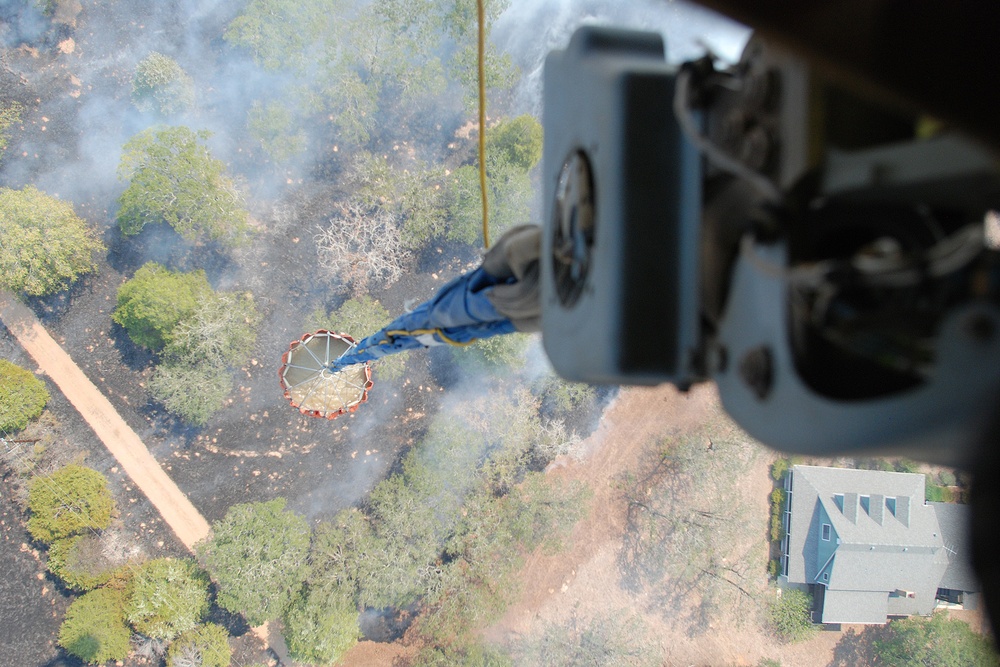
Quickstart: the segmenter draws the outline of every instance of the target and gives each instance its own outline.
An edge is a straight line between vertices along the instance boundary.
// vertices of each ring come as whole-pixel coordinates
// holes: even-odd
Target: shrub
[[[288,645],[290,655],[295,661],[318,665],[327,665],[337,662],[357,641],[361,636],[358,623],[358,611],[350,590],[337,589],[325,593],[318,590],[308,589],[296,597],[286,612],[283,635]]]
[[[120,287],[117,294],[117,305],[111,319],[125,328],[133,342],[154,351],[160,351],[171,338],[172,332],[181,320],[191,315],[202,302],[211,296],[212,291],[204,271],[185,273],[171,271],[157,263],[149,262],[139,269],[134,276]]]
[[[782,457],[775,460],[771,467],[771,476],[776,481],[782,481],[790,468],[790,461],[786,458]]]
[[[50,475],[33,478],[29,484],[28,504],[31,515],[28,521],[28,530],[36,540],[48,543],[90,530],[103,529],[110,524],[114,503],[105,477],[97,471],[78,465],[68,465]]]
[[[0,187],[0,289],[32,296],[45,296],[66,288],[80,276],[96,270],[93,254],[105,249],[96,234],[74,211],[70,204],[48,195],[30,185],[19,191]]]
[[[232,652],[228,642],[228,634],[224,628],[214,623],[208,623],[198,626],[182,634],[174,641],[169,646],[166,663],[167,667],[229,667]]]
[[[113,589],[98,589],[85,594],[73,602],[67,610],[65,619],[60,628],[58,638],[58,644],[71,654],[91,664],[101,664],[111,660],[123,660],[130,651],[130,632],[125,622],[122,610],[123,600],[121,592]]]
[[[305,577],[311,529],[304,518],[285,508],[285,499],[279,498],[271,501],[233,505],[222,520],[212,524],[212,537],[198,545],[198,554],[218,585],[217,603],[224,609],[244,614],[251,624],[258,625],[281,616],[301,587]]]
[[[160,558],[145,563],[137,569],[129,584],[125,609],[126,618],[139,633],[155,639],[171,640],[180,634],[194,628],[208,610],[209,595],[208,588],[209,582],[205,573],[199,569],[193,561]]]
[[[0,432],[9,432],[22,430],[34,419],[40,415],[50,397],[44,382],[34,376],[31,372],[0,358]]]
[[[806,639],[816,630],[811,620],[812,598],[809,594],[797,589],[782,589],[780,595],[771,602],[768,608],[768,619],[772,629],[782,641],[795,642]]]
[[[241,245],[249,239],[249,215],[234,183],[225,173],[225,164],[213,157],[203,143],[211,134],[206,132],[196,133],[186,127],[153,127],[131,138],[124,146],[118,173],[120,179],[129,181],[129,185],[119,198],[120,207],[116,218],[123,235],[138,234],[145,225],[166,222],[188,241],[215,241],[231,246]]]
[[[91,590],[105,584],[118,573],[118,565],[106,556],[100,538],[91,534],[73,536],[57,540],[50,545],[47,566],[50,572],[61,579],[69,588],[79,591]]]
[[[154,111],[166,115],[185,111],[194,104],[194,90],[193,81],[174,59],[159,53],[154,52],[138,63],[132,82],[132,101],[142,111]]]
[[[938,474],[938,482],[943,486],[949,487],[956,485],[957,481],[955,473],[951,470],[943,469]]]

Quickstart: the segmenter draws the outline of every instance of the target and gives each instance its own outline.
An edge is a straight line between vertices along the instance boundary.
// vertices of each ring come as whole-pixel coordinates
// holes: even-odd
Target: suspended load
[[[348,335],[322,330],[303,335],[301,339],[293,342],[283,356],[279,376],[285,397],[305,415],[332,419],[354,410],[367,399],[368,391],[373,385],[370,366],[365,362],[345,366],[337,364],[337,360],[355,348],[355,340]]]
[[[521,331],[537,331],[539,327],[538,264],[540,233],[538,226],[525,225],[509,230],[487,254],[481,266],[457,277],[442,287],[434,297],[395,319],[382,329],[358,342],[346,334],[319,331],[294,342],[282,358],[280,376],[285,395],[302,413],[331,419],[354,410],[367,399],[367,391],[372,385],[369,363],[402,351],[440,345],[464,346],[484,338]]]

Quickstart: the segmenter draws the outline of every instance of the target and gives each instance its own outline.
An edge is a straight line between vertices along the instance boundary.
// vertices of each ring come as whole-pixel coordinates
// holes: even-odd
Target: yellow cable
[[[488,218],[488,198],[485,159],[486,104],[485,81],[485,31],[484,0],[477,0],[478,20],[478,98],[479,132],[478,153],[480,186],[482,202],[482,226],[484,246],[487,250],[490,246]]]

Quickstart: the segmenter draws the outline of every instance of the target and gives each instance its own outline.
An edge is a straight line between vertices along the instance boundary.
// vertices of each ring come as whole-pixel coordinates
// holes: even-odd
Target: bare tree
[[[357,202],[340,205],[338,214],[325,226],[319,225],[314,239],[317,247],[319,263],[332,277],[353,288],[355,292],[361,293],[372,283],[380,287],[389,286],[401,277],[404,269],[411,258],[411,254],[402,243],[398,221],[393,213],[380,207],[369,207]]]

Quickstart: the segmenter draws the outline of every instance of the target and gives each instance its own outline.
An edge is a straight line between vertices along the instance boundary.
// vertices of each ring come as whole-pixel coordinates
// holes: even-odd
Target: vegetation
[[[888,626],[886,636],[873,642],[879,664],[889,667],[956,667],[971,665],[986,667],[1000,665],[1000,658],[989,639],[973,632],[967,623],[956,619],[949,619],[944,613],[937,613],[929,619],[914,617],[891,622]]]
[[[787,495],[784,489],[780,488],[775,488],[770,495],[770,509],[771,513],[770,524],[770,537],[772,541],[779,542],[785,537],[785,531],[783,517],[787,500]]]
[[[102,664],[111,660],[123,660],[130,651],[130,632],[126,624],[122,610],[123,600],[121,592],[113,589],[103,588],[86,593],[74,601],[67,610],[65,619],[59,630],[58,644],[70,654],[90,664]]]
[[[417,664],[482,664],[504,664],[475,661],[486,655],[476,642],[473,630],[499,618],[517,593],[516,573],[525,555],[541,545],[553,550],[585,508],[587,494],[580,486],[556,486],[537,473],[525,473],[524,467],[538,441],[546,436],[537,416],[537,403],[522,389],[510,395],[498,392],[434,419],[424,439],[404,458],[400,472],[377,484],[364,511],[348,510],[318,527],[310,554],[310,569],[307,580],[309,600],[349,594],[356,607],[404,608],[417,602],[421,611],[415,627],[428,646]]]
[[[11,137],[9,129],[16,125],[20,121],[23,108],[18,102],[11,102],[0,105],[0,158],[8,146],[9,141]]]
[[[209,607],[208,578],[192,560],[160,558],[145,563],[136,569],[130,580],[125,608],[125,615],[130,624],[142,635],[156,639],[171,640],[178,635],[194,628],[202,619]]]
[[[57,540],[92,530],[104,529],[110,524],[114,503],[105,477],[97,471],[77,465],[68,465],[49,475],[36,477],[29,484],[28,506],[31,514],[27,526],[33,538],[48,544]]]
[[[309,527],[304,518],[285,508],[285,500],[280,498],[271,501],[233,505],[222,520],[213,524],[211,537],[198,545],[198,555],[219,587],[217,602],[224,609],[243,614],[252,625],[260,625],[267,621],[279,618],[291,603],[305,578],[310,537]]]
[[[773,463],[771,467],[771,476],[774,481],[779,482],[783,480],[789,471],[791,464],[789,459],[784,457],[778,457]]]
[[[488,369],[494,371],[511,369],[516,370],[522,367],[526,360],[526,352],[531,339],[530,334],[515,333],[480,339],[470,346],[451,348],[456,362],[470,370],[481,370]]]
[[[635,667],[655,667],[663,664],[664,655],[662,649],[638,617],[629,617],[623,613],[585,620],[574,617],[568,625],[548,624],[540,637],[527,640],[519,649],[520,664],[543,665],[554,667],[569,667],[579,665],[627,665]]]
[[[319,665],[327,665],[337,662],[361,637],[358,622],[358,610],[350,589],[313,589],[307,588],[300,592],[285,613],[283,635],[288,645],[291,657],[298,662]]]
[[[277,163],[284,162],[303,152],[306,148],[307,139],[304,131],[296,128],[297,119],[293,111],[285,104],[278,102],[269,102],[265,104],[255,101],[248,114],[248,129],[252,137],[259,143],[266,154]]]
[[[646,594],[668,606],[692,609],[685,618],[679,618],[692,633],[705,632],[708,618],[715,618],[723,608],[736,619],[757,616],[761,605],[768,546],[759,539],[759,523],[753,511],[755,501],[731,482],[751,466],[761,451],[723,415],[718,407],[701,429],[684,433],[682,437],[665,439],[637,473],[624,477],[620,483],[627,504],[626,533],[619,561],[624,585],[633,592]],[[696,599],[694,607],[686,603]]]
[[[137,234],[148,224],[166,222],[188,241],[214,241],[229,246],[239,246],[249,239],[249,216],[242,199],[233,182],[225,173],[225,165],[214,157],[202,143],[210,137],[209,132],[194,132],[185,126],[150,128],[133,137],[124,146],[117,175],[130,183],[119,199],[118,224],[125,235]]]
[[[311,314],[305,326],[310,330],[324,329],[349,334],[359,341],[379,330],[390,322],[392,317],[379,301],[367,295],[360,295],[346,301],[327,315],[320,309]],[[402,352],[377,361],[373,365],[379,379],[394,380],[401,378],[405,370],[406,361],[409,356],[409,352]]]
[[[20,431],[41,414],[50,397],[44,382],[36,377],[33,373],[6,360],[0,358],[0,434]]]
[[[228,634],[225,628],[213,623],[205,623],[185,632],[170,644],[167,654],[166,667],[226,667],[230,666],[231,649],[228,643]]]
[[[79,277],[95,270],[94,253],[104,250],[104,246],[85,222],[74,213],[72,206],[29,185],[19,190],[0,187],[0,258],[0,289],[32,296],[45,296],[66,288]]]
[[[782,589],[779,594],[769,605],[767,610],[769,623],[778,638],[786,642],[797,642],[808,638],[814,633],[816,628],[811,621],[812,597],[807,593],[797,589]]]
[[[212,290],[203,271],[187,273],[174,272],[154,263],[147,263],[119,288],[117,306],[111,318],[124,327],[133,341],[152,350],[164,352],[163,362],[157,366],[150,382],[150,392],[170,411],[191,425],[202,426],[223,406],[233,386],[229,368],[247,361],[252,350],[260,317],[250,294],[217,293]]]
[[[161,351],[170,340],[174,330],[181,321],[191,316],[213,291],[203,270],[186,273],[172,271],[151,261],[142,267],[118,289],[117,306],[112,315],[112,320],[125,328],[133,342],[154,351]]]
[[[58,577],[71,589],[78,591],[86,591],[94,589],[105,584],[119,573],[119,564],[107,554],[101,541],[97,535],[89,534],[76,535],[54,541],[49,547],[47,567],[54,575]]]
[[[132,101],[142,111],[152,111],[165,115],[169,115],[186,111],[194,105],[194,85],[191,78],[174,59],[156,52],[152,52],[138,63],[132,82]]]
[[[318,227],[314,239],[317,248],[319,265],[328,272],[329,276],[359,294],[371,287],[385,287],[394,283],[400,278],[412,256],[403,244],[399,226],[395,217],[389,210],[379,207],[371,208],[358,203],[352,203],[340,206],[336,216],[326,224]]]

